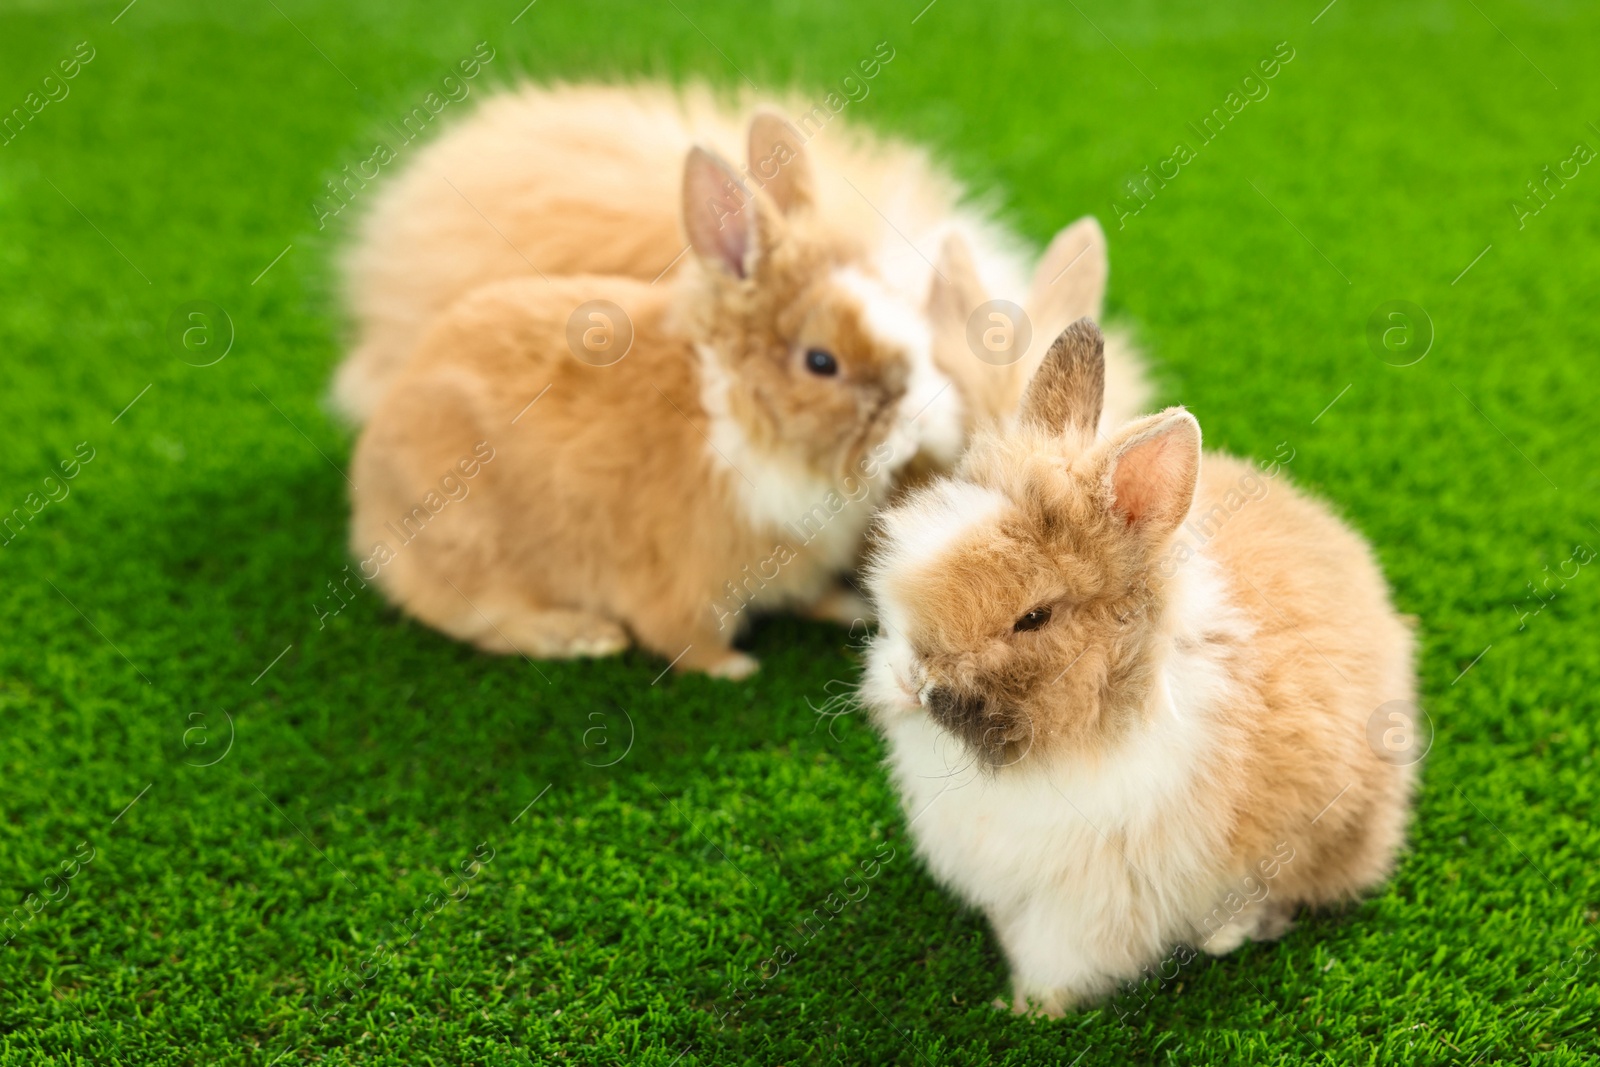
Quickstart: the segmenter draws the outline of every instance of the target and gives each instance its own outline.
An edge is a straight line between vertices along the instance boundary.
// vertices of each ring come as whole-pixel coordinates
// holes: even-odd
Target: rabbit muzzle
[[[992,768],[1009,766],[1019,761],[1031,747],[1033,732],[1030,721],[1019,710],[979,694],[966,693],[947,686],[935,685],[923,691],[922,701],[935,722],[960,740]]]

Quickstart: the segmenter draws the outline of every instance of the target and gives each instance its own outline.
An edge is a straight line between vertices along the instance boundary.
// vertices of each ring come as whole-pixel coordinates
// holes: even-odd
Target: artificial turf
[[[0,1062],[8,1064],[669,1064],[1592,1063],[1600,1055],[1595,730],[1600,570],[1575,561],[1600,545],[1596,462],[1600,177],[1574,148],[1600,149],[1593,6],[1478,0],[1300,2],[1266,11],[1242,4],[777,3],[309,3],[13,3],[0,17],[0,110],[23,107],[63,59],[93,55],[0,149],[0,512],[30,511],[0,548],[0,878],[14,936],[0,948]],[[1090,211],[1111,231],[1113,312],[1136,327],[1159,371],[1162,397],[1196,411],[1212,446],[1267,457],[1287,443],[1292,478],[1327,497],[1374,541],[1403,609],[1421,619],[1423,704],[1436,730],[1408,850],[1381,894],[1097,1009],[1046,1022],[994,1012],[1006,966],[981,917],[956,905],[917,864],[868,724],[814,713],[857,673],[847,632],[776,618],[752,634],[764,670],[742,685],[668,674],[649,656],[541,666],[483,656],[395,616],[368,590],[334,602],[327,583],[344,575],[348,437],[321,405],[343,335],[329,260],[353,211],[320,230],[313,201],[483,41],[494,50],[472,98],[517,75],[692,77],[833,92],[881,40],[896,50],[850,118],[928,142],[1033,240]],[[1434,338],[1421,362],[1368,344],[1373,310],[1398,299],[1424,308]],[[226,309],[235,339],[220,363],[173,345],[174,311],[201,299]],[[1294,56],[1208,144],[1192,131],[1282,41]],[[1172,156],[1181,140],[1193,157],[1140,204],[1122,182]]]

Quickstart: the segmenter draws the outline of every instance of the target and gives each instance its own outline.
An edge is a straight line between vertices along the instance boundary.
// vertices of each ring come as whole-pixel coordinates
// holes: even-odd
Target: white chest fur
[[[864,536],[876,509],[891,488],[893,471],[916,450],[905,444],[872,478],[854,476],[837,485],[792,459],[756,447],[731,412],[728,397],[731,382],[711,349],[700,347],[701,401],[710,419],[706,459],[712,470],[725,481],[745,522],[800,551],[799,558],[785,567],[783,580],[766,584],[755,598],[761,606],[820,594],[828,578],[854,568]]]

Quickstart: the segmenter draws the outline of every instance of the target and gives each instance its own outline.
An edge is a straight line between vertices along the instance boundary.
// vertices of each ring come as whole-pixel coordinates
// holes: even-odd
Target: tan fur
[[[749,158],[746,176],[782,207],[791,195],[814,201],[820,225],[858,245],[891,287],[919,306],[943,271],[933,269],[949,237],[964,246],[970,263],[958,301],[964,314],[995,293],[1021,301],[1025,284],[1023,243],[966,203],[960,186],[917,148],[853,128],[846,117],[830,118],[805,99],[721,98],[703,87],[533,85],[490,98],[467,119],[424,147],[375,193],[342,266],[355,329],[354,348],[335,379],[334,401],[355,424],[366,419],[431,322],[458,298],[489,281],[540,273],[618,275],[649,281],[683,267],[687,242],[678,218],[678,164],[692,145],[702,144],[730,159]],[[1090,220],[1065,230],[1096,245],[1063,277],[1048,253],[1033,291],[1046,309],[1035,330],[1034,353],[1009,369],[984,366],[965,349],[965,315],[952,320],[940,363],[964,391],[974,378],[998,379],[993,392],[968,403],[981,418],[1012,409],[1029,374],[1055,331],[1080,314],[1099,315],[1105,276],[1104,234]],[[1113,355],[1109,406],[1119,418],[1144,409],[1147,393],[1136,354],[1126,347]],[[805,169],[786,165],[797,150],[811,161]]]
[[[1295,852],[1260,909],[1240,919],[1241,936],[1277,936],[1296,907],[1349,899],[1384,879],[1402,839],[1414,773],[1377,757],[1368,742],[1368,720],[1386,701],[1415,701],[1414,635],[1395,610],[1369,547],[1325,506],[1243,460],[1200,452],[1199,426],[1181,407],[1136,421],[1103,438],[1095,434],[1101,357],[1098,332],[1084,322],[1064,333],[1038,371],[1020,417],[1001,429],[981,432],[952,482],[934,484],[887,513],[871,579],[875,598],[899,636],[885,635],[864,691],[890,738],[929,715],[1004,781],[1056,778],[1064,788],[1107,765],[1137,764],[1126,739],[1164,731],[1169,707],[1202,706],[1205,716],[1195,758],[1170,808],[1191,824],[1095,822],[1138,870],[1161,870],[1166,861],[1212,842],[1218,850],[1183,887],[1151,890],[1178,898],[1205,877],[1226,888],[1286,840]],[[1131,898],[1125,926],[1082,933],[1104,970],[1076,987],[1042,988],[1019,969],[1018,996],[1059,1010],[1133,976],[1165,945],[1187,938],[1181,914],[1170,928],[1143,930]],[[917,551],[918,526],[955,487],[993,502],[991,510]],[[1218,674],[1219,699],[1164,692],[1163,664],[1180,654]],[[1008,908],[994,904],[990,913],[1014,962],[1039,949],[1018,938]],[[1224,596],[1195,618],[1183,599],[1213,574]],[[951,876],[965,896],[984,900],[982,874]],[[1015,628],[1035,610],[1049,611],[1048,621],[1032,629]],[[1259,482],[1270,483],[1258,498],[1238,495]],[[917,772],[908,763],[896,773],[903,785]],[[920,835],[939,823],[931,817],[912,828]],[[941,843],[922,839],[923,851],[936,856]]]
[[[872,483],[875,466],[895,462],[885,452],[906,387],[907,355],[868,327],[862,305],[834,279],[860,256],[799,204],[786,217],[768,194],[743,190],[720,163],[698,150],[687,162],[686,209],[697,243],[688,268],[659,286],[620,277],[518,278],[480,288],[444,314],[379,404],[356,448],[352,548],[360,558],[390,557],[363,569],[408,614],[490,651],[552,657],[611,653],[633,640],[684,668],[742,677],[755,662],[729,648],[739,624],[714,606],[750,566],[777,559],[755,595],[760,606],[827,601],[830,578],[850,565],[871,507],[887,488],[887,475]],[[752,517],[749,497],[786,478],[822,488],[864,486],[857,511],[831,520],[857,527],[847,538],[800,538],[779,519]],[[569,320],[578,305],[603,298],[621,306],[633,325],[632,347],[618,363],[593,367],[569,350]],[[493,452],[464,500],[439,510],[420,535],[397,545],[396,524],[481,441]],[[840,372],[823,378],[805,370],[804,355],[815,346],[836,354]],[[730,456],[713,442],[734,432],[745,450]],[[713,392],[726,411],[708,409]]]

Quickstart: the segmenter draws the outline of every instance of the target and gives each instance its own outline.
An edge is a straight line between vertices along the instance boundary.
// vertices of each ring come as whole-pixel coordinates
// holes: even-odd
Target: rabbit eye
[[[1016,621],[1013,628],[1014,632],[1024,632],[1037,630],[1048,622],[1051,616],[1051,610],[1047,607],[1038,607],[1026,613]]]
[[[805,355],[805,365],[808,371],[819,376],[828,377],[836,375],[839,369],[836,357],[828,351],[820,349],[809,349]]]

